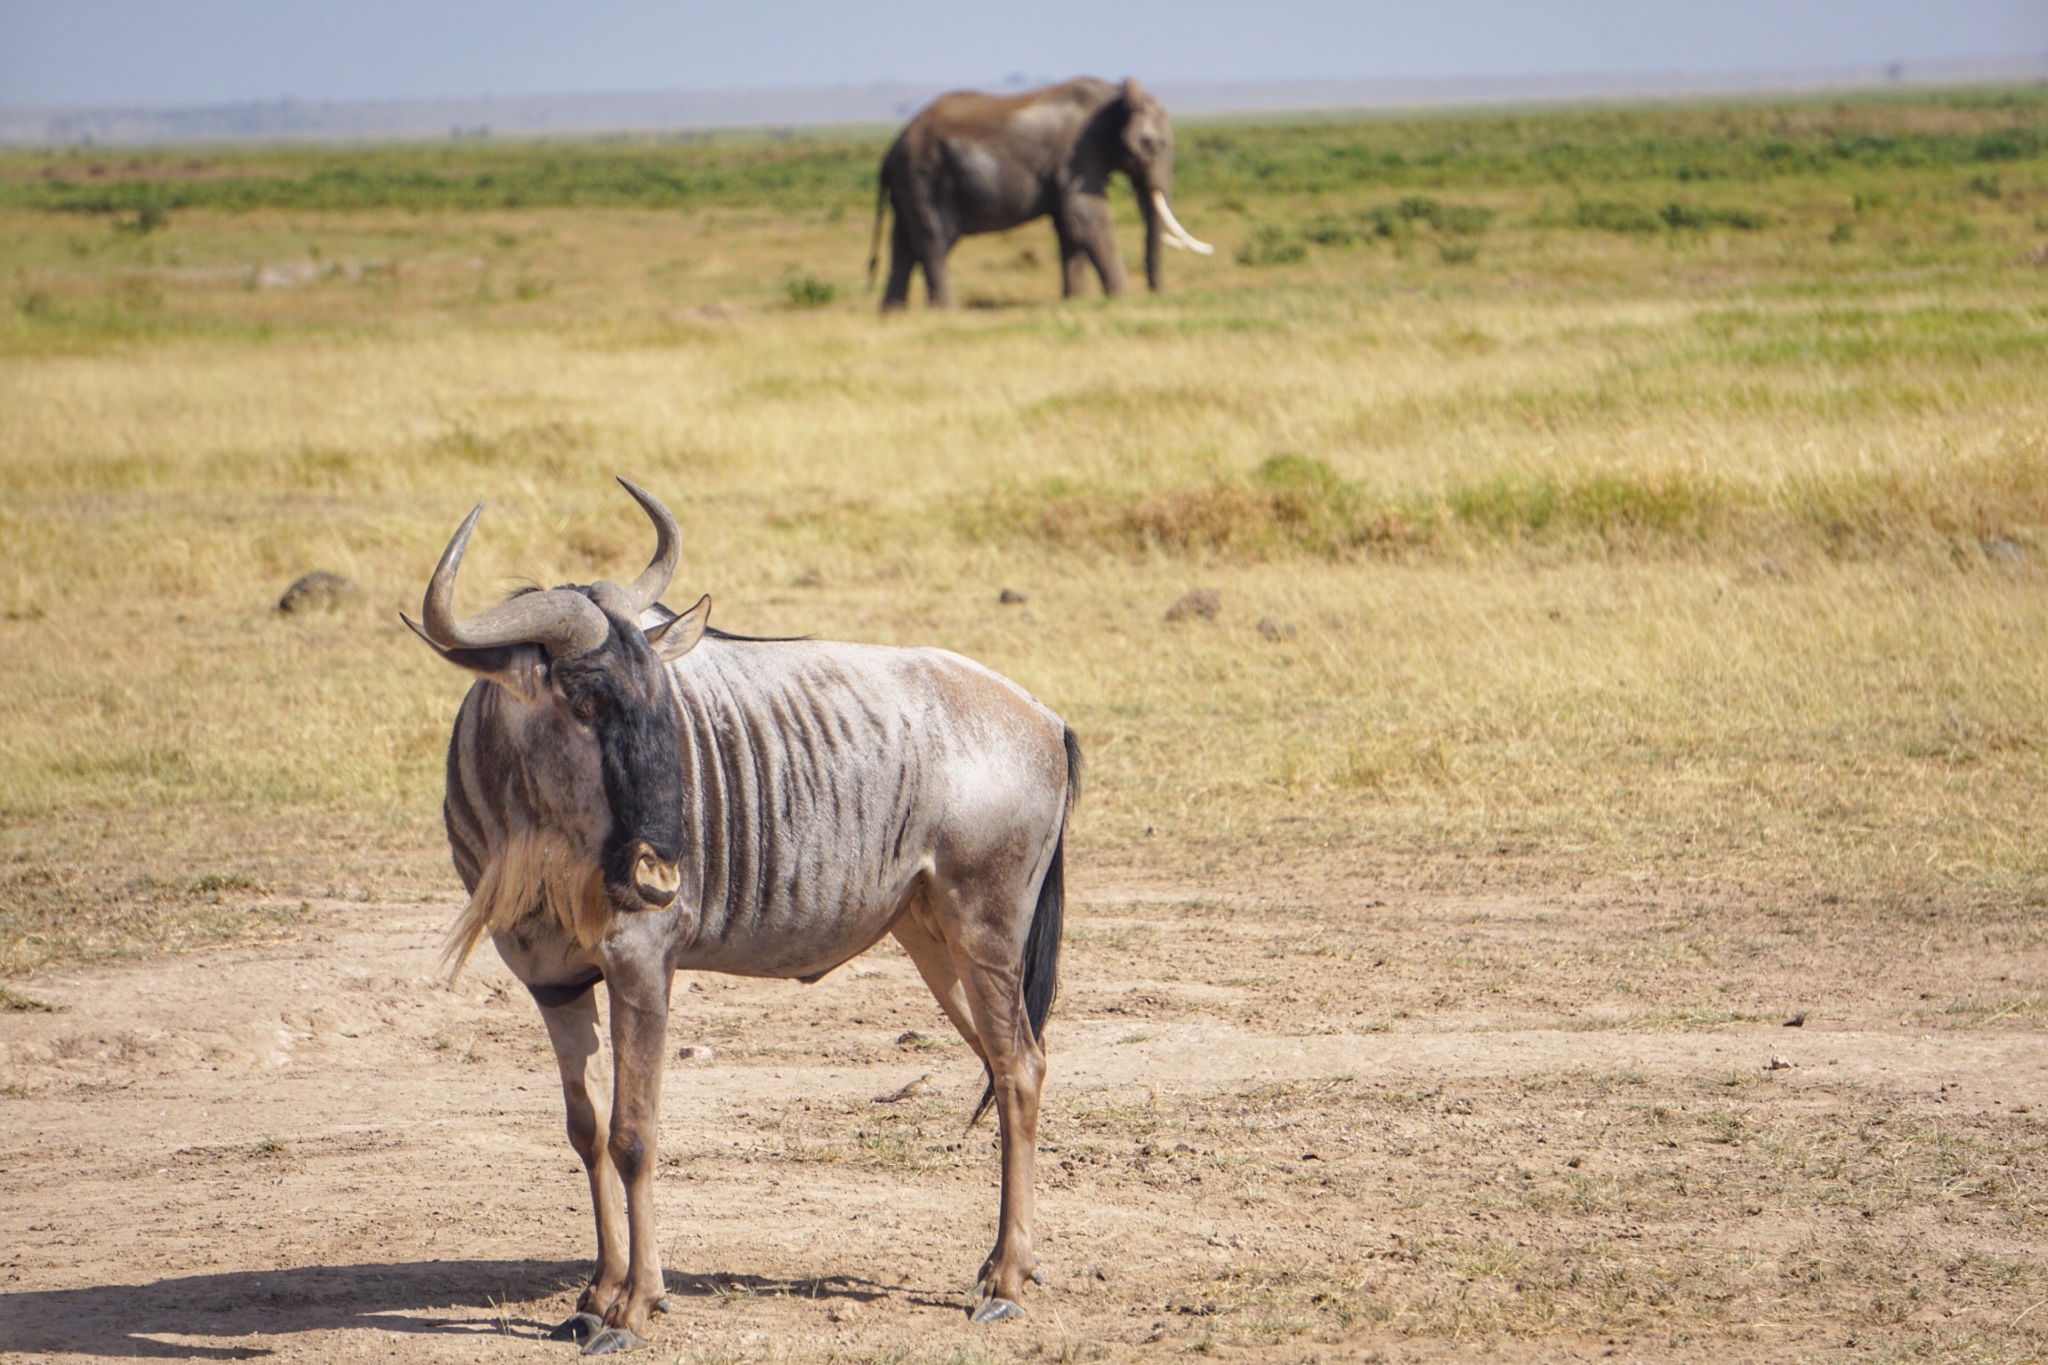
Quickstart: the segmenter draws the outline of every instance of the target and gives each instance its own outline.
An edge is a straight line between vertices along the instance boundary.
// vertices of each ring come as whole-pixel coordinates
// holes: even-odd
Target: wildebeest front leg
[[[601,1316],[621,1291],[628,1267],[622,1187],[607,1150],[609,1099],[604,1083],[600,1031],[594,991],[586,991],[568,1004],[540,1007],[561,1074],[569,1139],[587,1171],[596,1226],[597,1250],[593,1277],[578,1299],[575,1315],[556,1328],[557,1339],[586,1340],[599,1329]]]
[[[659,1108],[671,973],[659,960],[645,964],[608,963],[615,1090],[606,1150],[625,1188],[629,1261],[623,1292],[603,1312],[604,1328],[585,1345],[584,1354],[602,1354],[644,1347],[649,1330],[649,1315],[664,1303],[666,1293],[658,1245],[654,1184],[659,1142]]]

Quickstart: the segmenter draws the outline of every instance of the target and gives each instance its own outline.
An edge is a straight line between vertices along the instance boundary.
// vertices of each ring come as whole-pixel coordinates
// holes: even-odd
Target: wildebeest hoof
[[[974,1323],[982,1324],[1024,1317],[1023,1309],[1012,1301],[999,1297],[990,1297],[982,1301],[973,1311],[971,1319]]]
[[[602,1319],[596,1315],[588,1312],[577,1312],[550,1330],[548,1339],[554,1341],[572,1341],[581,1343],[589,1341],[604,1328]]]
[[[580,1353],[585,1356],[635,1352],[646,1348],[650,1343],[629,1329],[615,1326],[603,1328],[584,1345]]]

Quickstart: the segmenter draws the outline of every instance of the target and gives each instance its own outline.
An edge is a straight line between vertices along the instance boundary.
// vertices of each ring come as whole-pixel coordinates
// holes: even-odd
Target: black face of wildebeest
[[[665,908],[674,898],[682,849],[682,780],[678,724],[661,662],[638,623],[605,610],[611,630],[604,644],[589,652],[552,661],[549,670],[550,687],[569,718],[594,734],[600,751],[603,794],[612,818],[601,852],[605,886],[613,902],[626,909]],[[568,589],[595,597],[590,589]]]
[[[656,525],[658,548],[648,568],[628,586],[609,581],[521,592],[473,617],[459,617],[453,607],[454,582],[482,506],[472,511],[445,550],[422,603],[421,621],[408,623],[444,658],[482,676],[499,694],[487,711],[500,720],[478,727],[458,727],[454,745],[475,747],[474,766],[525,768],[545,838],[561,840],[569,857],[600,876],[606,899],[622,911],[659,910],[673,905],[680,882],[683,798],[679,724],[664,665],[686,653],[703,636],[711,602],[707,596],[678,617],[657,604],[675,568],[679,533],[672,516],[645,492],[622,480]],[[453,783],[448,808],[451,825],[468,822]]]

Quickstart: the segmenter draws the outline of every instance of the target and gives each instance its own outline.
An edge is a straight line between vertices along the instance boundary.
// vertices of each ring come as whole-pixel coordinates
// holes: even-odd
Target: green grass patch
[[[1241,120],[1183,120],[1175,172],[1183,196],[1311,193],[1379,186],[1427,188],[1453,182],[1517,185],[1735,181],[1940,167],[1971,169],[1974,194],[1999,185],[1999,175],[2048,156],[2048,94],[2036,86],[1711,106]],[[194,209],[479,211],[551,207],[866,207],[887,133],[818,133],[653,135],[575,142],[549,140],[240,148],[123,154],[117,165],[104,149],[87,147],[0,157],[0,205],[115,216],[138,236],[174,225],[177,212]],[[1484,230],[1484,210],[1445,206],[1432,212],[1432,226],[1454,233]]]
[[[1567,551],[1663,553],[1678,550],[1738,553],[1793,538],[1832,558],[1855,558],[1928,546],[2011,561],[2027,559],[2048,532],[2048,458],[2039,444],[2026,444],[1995,458],[1961,461],[1943,470],[1799,477],[1766,487],[1682,471],[1506,474],[1450,486],[1436,493],[1377,496],[1312,457],[1293,453],[1271,457],[1244,479],[1218,479],[1195,487],[1125,492],[1056,482],[1004,491],[963,508],[956,519],[969,536],[984,539],[1019,538],[1123,555],[1156,554],[1254,560],[1294,553],[1333,559],[1443,552],[1457,547],[1535,545]]]

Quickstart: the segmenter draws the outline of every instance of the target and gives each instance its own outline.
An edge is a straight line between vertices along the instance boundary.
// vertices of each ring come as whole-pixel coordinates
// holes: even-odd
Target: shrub
[[[1581,201],[1576,208],[1573,221],[1579,226],[1618,232],[1653,232],[1660,226],[1659,218],[1640,206],[1616,201]]]
[[[1724,227],[1745,231],[1760,230],[1768,224],[1765,216],[1758,212],[1737,208],[1708,208],[1672,202],[1660,210],[1659,217],[1670,228],[1703,230],[1713,227]]]
[[[1348,246],[1360,241],[1360,230],[1347,221],[1335,215],[1321,215],[1304,226],[1301,235],[1306,241],[1325,246]]]
[[[1444,207],[1435,224],[1443,230],[1460,235],[1478,235],[1489,229],[1496,215],[1494,210],[1482,206],[1464,205],[1452,205]]]
[[[1235,256],[1239,263],[1250,266],[1270,266],[1296,263],[1305,259],[1307,252],[1305,243],[1281,225],[1268,224],[1260,227],[1239,246]]]
[[[833,302],[838,295],[836,286],[806,271],[801,275],[792,278],[786,283],[785,290],[792,307],[807,309],[823,307]]]
[[[126,232],[138,235],[145,235],[168,227],[168,216],[163,207],[152,199],[145,199],[135,206],[134,217],[130,219],[117,219],[113,225],[116,231]]]

